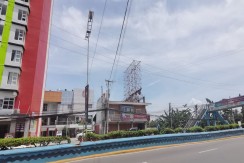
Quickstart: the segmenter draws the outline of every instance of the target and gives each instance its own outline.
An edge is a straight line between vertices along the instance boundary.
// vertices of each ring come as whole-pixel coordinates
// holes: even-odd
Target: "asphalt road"
[[[203,142],[195,144],[185,144],[181,146],[175,146],[159,149],[149,150],[145,150],[140,152],[123,154],[95,158],[76,161],[72,161],[72,163],[207,163],[205,162],[214,163],[244,163],[244,136],[241,137],[224,140],[207,142]]]

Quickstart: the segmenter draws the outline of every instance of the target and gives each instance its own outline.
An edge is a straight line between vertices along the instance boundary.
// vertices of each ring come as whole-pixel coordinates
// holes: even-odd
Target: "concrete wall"
[[[80,156],[86,156],[94,154],[123,150],[139,148],[163,145],[173,144],[177,144],[189,142],[194,142],[213,139],[226,137],[231,136],[244,135],[244,129],[233,129],[231,130],[219,131],[199,133],[172,134],[161,135],[149,136],[137,137],[129,138],[113,139],[101,141],[93,142],[84,142],[80,144],[80,146],[71,145],[67,145],[53,146],[32,148],[9,150],[5,151],[1,151],[0,156],[0,162],[28,161],[37,163],[40,162],[48,162],[77,157]]]

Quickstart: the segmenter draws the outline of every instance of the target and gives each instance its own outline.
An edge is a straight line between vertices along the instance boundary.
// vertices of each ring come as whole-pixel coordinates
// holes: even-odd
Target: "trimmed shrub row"
[[[61,144],[62,141],[67,141],[67,143],[70,143],[71,141],[69,137],[27,137],[25,138],[10,138],[0,139],[0,150],[4,150],[15,147],[23,145],[34,145],[36,147],[37,145],[42,146],[46,146],[50,144],[51,143]]]
[[[90,132],[86,134],[85,139],[87,141],[103,140],[110,139],[122,138],[131,137],[145,136],[150,135],[158,135],[159,133],[160,132],[156,129],[145,129],[147,130],[130,131],[122,131],[124,130],[118,131],[114,131],[110,132],[107,134],[101,135],[93,133]],[[79,140],[81,138],[80,136]]]
[[[150,129],[134,131],[114,131],[110,132],[107,134],[101,135],[93,133],[87,133],[84,139],[86,141],[91,141],[102,140],[111,139],[122,138],[131,137],[144,136],[151,135],[166,134],[181,133],[185,132],[190,133],[200,132],[209,131],[215,131],[222,130],[239,128],[239,125],[237,124],[229,124],[231,125],[226,125],[208,126],[204,128],[198,126],[189,128],[184,131],[184,129],[182,128],[170,129],[172,128],[166,128],[160,132],[156,129]],[[244,128],[244,124],[242,124],[243,129]]]
[[[237,124],[232,124],[228,125],[222,125],[212,126],[208,126],[203,129],[206,131],[216,131],[221,130],[232,129],[239,128],[239,125]]]

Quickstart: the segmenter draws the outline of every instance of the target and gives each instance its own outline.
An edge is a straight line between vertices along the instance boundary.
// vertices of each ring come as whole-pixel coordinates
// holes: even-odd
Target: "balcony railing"
[[[148,115],[144,114],[133,114],[123,113],[121,114],[109,114],[109,121],[114,122],[144,122],[148,121]]]

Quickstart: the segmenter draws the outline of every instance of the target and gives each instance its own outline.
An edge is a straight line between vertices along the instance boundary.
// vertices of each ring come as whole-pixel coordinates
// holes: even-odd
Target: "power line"
[[[119,51],[118,60],[117,58],[115,73],[114,74],[114,78],[116,78],[116,73],[118,68],[118,64],[120,60],[120,58],[122,51],[124,40],[126,34],[128,21],[130,14],[132,3],[134,1],[131,0],[129,4],[128,11],[128,16],[126,17],[125,26],[124,30],[122,36],[123,34],[121,44]]]
[[[126,8],[124,16],[122,25],[120,34],[118,43],[115,56],[114,59],[113,64],[110,75],[109,80],[111,80],[112,75],[114,67],[118,53],[121,39],[122,34],[124,27],[126,17],[129,3],[130,0],[127,0]]]
[[[168,71],[167,72],[175,74],[189,78],[191,78],[195,80],[204,81],[202,82],[216,83],[215,82],[204,80],[191,77],[178,73],[164,69],[164,71]],[[68,42],[72,44],[80,47],[81,48],[85,49],[87,48],[77,45],[79,44],[74,44],[73,42],[69,41],[55,35],[51,34],[52,36],[60,39],[61,40]],[[209,59],[218,57],[219,56],[224,56],[222,55],[215,55],[217,56],[210,57],[205,59],[205,60],[209,60]],[[65,32],[69,33],[68,31],[61,28],[52,23],[50,23],[60,29],[64,30]],[[223,83],[217,83],[215,84],[221,84],[226,85]],[[225,56],[228,55],[233,55],[231,54],[225,54]],[[77,37],[77,35],[75,35],[72,33],[73,35]],[[105,48],[108,50],[111,50],[109,49]],[[153,67],[150,65],[149,65],[149,66]],[[46,21],[48,20],[43,20]],[[120,50],[122,47],[121,45],[121,47]],[[106,57],[108,58],[107,55]],[[237,50],[239,50],[238,48]],[[236,54],[235,52],[234,54]],[[132,57],[131,59],[133,59]],[[157,66],[156,68],[158,68]],[[162,69],[161,67],[160,69]],[[128,17],[127,18],[128,20]]]
[[[103,24],[103,20],[106,8],[107,4],[107,0],[105,0],[104,7],[103,9],[101,21],[99,29],[97,38],[94,50],[94,53],[92,58],[91,61],[90,71],[91,71],[93,63],[93,60],[96,54],[98,42],[99,41],[101,29]]]
[[[193,78],[192,79],[201,81],[206,82],[213,83],[219,85],[223,85],[221,84],[225,85],[222,83],[217,83],[213,82],[200,79],[190,77],[182,74],[173,72],[168,70],[164,70],[167,71],[168,71],[168,72],[176,74],[182,76],[189,78]],[[66,40],[55,35],[51,34],[53,36],[60,39],[61,40],[68,42],[74,45],[78,46],[78,45],[73,43],[73,42]],[[55,45],[55,46],[63,49],[70,50],[68,48],[60,47],[62,46]],[[110,59],[112,59],[107,56],[105,57]],[[84,49],[86,48],[79,46],[80,47]],[[119,65],[117,61],[117,67]],[[219,56],[223,56],[221,55],[216,55]],[[99,59],[102,61],[105,61],[103,60]],[[172,76],[171,79],[173,79]],[[44,32],[46,32],[45,30]],[[77,53],[76,51],[75,53]],[[150,66],[149,64],[148,66]],[[156,68],[158,68],[157,66]]]
[[[196,85],[199,84],[188,80],[185,80],[174,77],[169,76],[161,74],[160,74],[153,72],[148,71],[147,73],[152,74],[152,75],[166,78],[174,80],[183,82]],[[68,48],[62,47],[58,45],[54,44],[51,41],[50,44],[59,48],[67,50],[80,55],[81,54],[85,56],[86,56],[86,55],[76,51],[72,50]],[[98,59],[98,60],[112,64],[113,63],[104,60]],[[124,65],[118,64],[119,66],[126,67],[125,63]],[[220,83],[215,83],[214,87],[215,86],[218,86],[218,85],[215,85],[218,84],[222,84]],[[110,59],[113,59],[106,56],[103,56]],[[209,82],[211,85],[210,81],[206,81]],[[224,86],[223,85],[219,85],[220,86]],[[202,81],[199,79],[198,79],[198,80]]]

